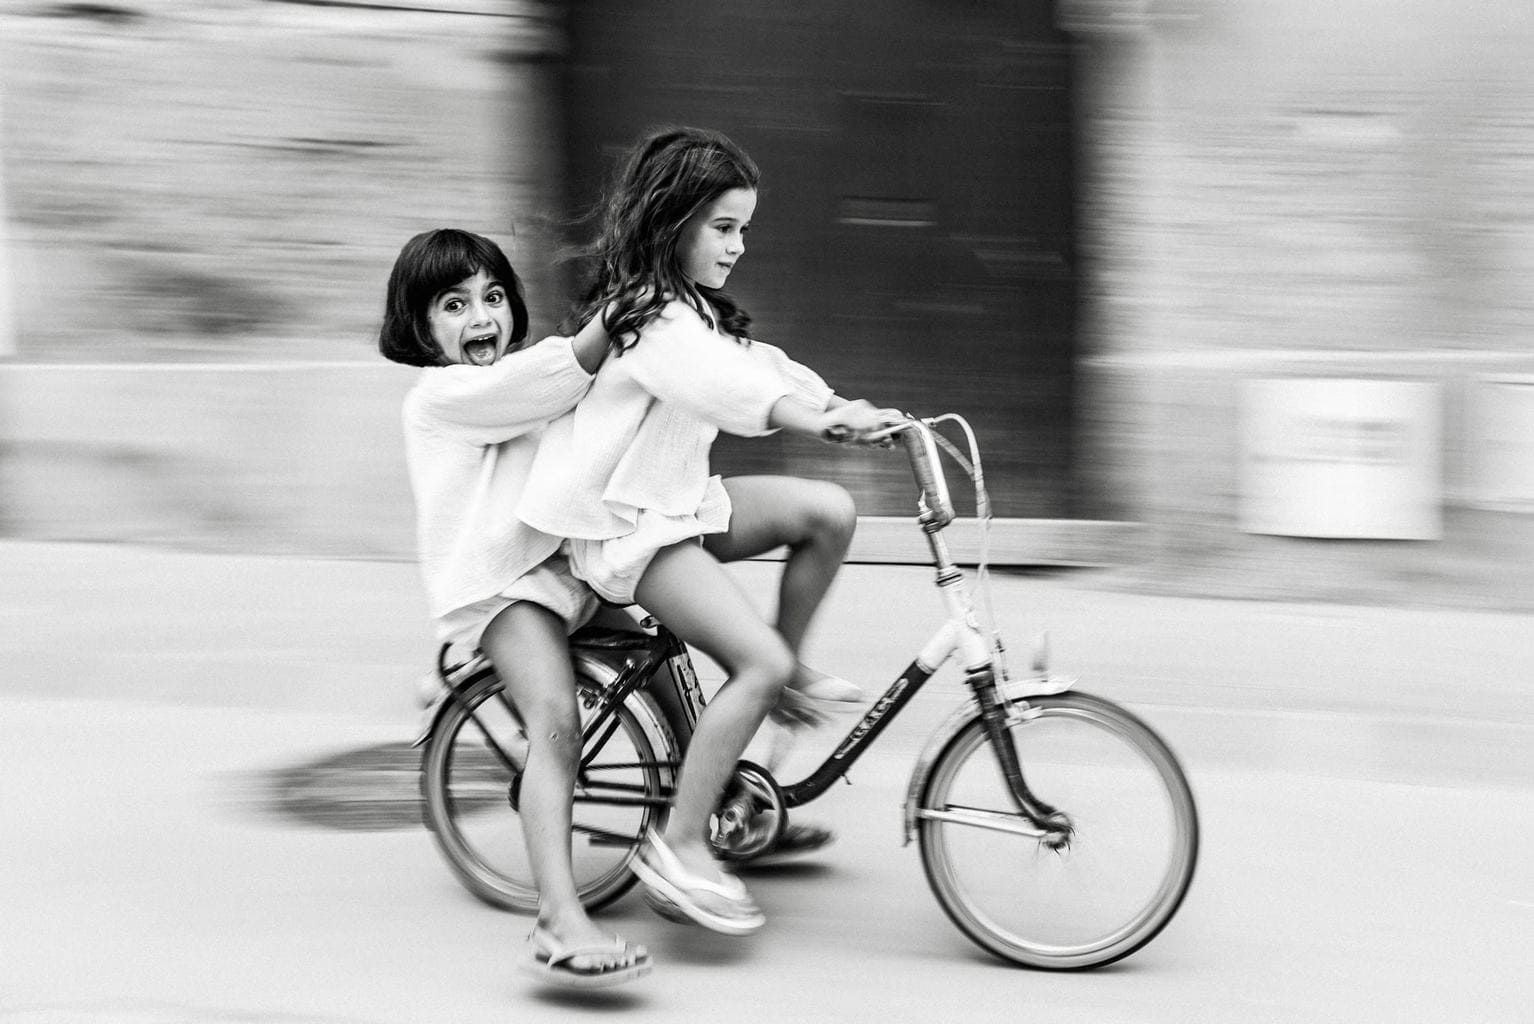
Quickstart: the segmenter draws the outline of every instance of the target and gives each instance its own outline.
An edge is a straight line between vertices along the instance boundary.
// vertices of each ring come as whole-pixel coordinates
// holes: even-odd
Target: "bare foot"
[[[580,971],[592,971],[626,967],[638,962],[649,955],[643,947],[627,944],[618,937],[599,928],[583,912],[559,915],[539,916],[538,926],[563,948],[592,947],[607,947],[601,951],[573,957],[569,963]]]

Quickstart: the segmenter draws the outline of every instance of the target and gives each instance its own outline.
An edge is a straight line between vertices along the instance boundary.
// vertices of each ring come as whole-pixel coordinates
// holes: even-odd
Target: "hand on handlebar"
[[[889,448],[893,443],[889,429],[904,423],[909,417],[895,409],[877,407],[865,400],[854,400],[828,410],[822,414],[821,438],[832,443],[864,444]]]

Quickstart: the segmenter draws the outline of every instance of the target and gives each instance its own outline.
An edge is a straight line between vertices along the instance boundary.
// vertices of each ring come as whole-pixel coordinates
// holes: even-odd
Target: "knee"
[[[752,659],[749,673],[754,686],[765,700],[775,702],[783,688],[791,682],[797,669],[797,659],[786,643],[774,643],[763,647]]]
[[[523,721],[530,749],[541,749],[563,762],[573,763],[579,758],[581,747],[581,737],[579,717],[572,709],[541,707],[523,709]]]
[[[821,482],[808,509],[808,531],[813,538],[828,538],[845,541],[850,539],[856,527],[856,506],[850,493],[839,485],[828,482]]]
[[[775,685],[775,690],[787,685],[793,680],[798,667],[798,661],[794,651],[784,643],[774,646],[767,668]]]

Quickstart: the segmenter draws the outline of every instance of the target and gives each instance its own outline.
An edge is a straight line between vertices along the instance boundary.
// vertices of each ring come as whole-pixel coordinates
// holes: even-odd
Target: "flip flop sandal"
[[[828,705],[860,704],[864,698],[864,693],[861,687],[840,677],[825,674],[802,688],[795,688],[798,693],[810,699]]]
[[[773,722],[785,729],[797,731],[820,727],[830,722],[832,715],[853,713],[861,710],[864,694],[859,686],[839,677],[823,676],[803,688],[786,686],[770,715]]]
[[[529,952],[520,966],[523,972],[549,983],[576,988],[592,988],[614,985],[633,980],[650,973],[653,962],[644,947],[628,944],[619,939],[568,947],[546,929],[536,925],[529,937]],[[631,957],[627,964],[610,963],[587,967],[579,966],[573,962],[580,957],[606,957],[616,952]]]
[[[648,907],[658,915],[671,922],[694,927],[697,924],[669,899],[655,890],[645,887],[642,892],[642,898]]]
[[[728,875],[719,883],[690,873],[654,831],[647,833],[645,845],[633,863],[633,871],[653,892],[669,901],[681,913],[700,925],[722,934],[745,935],[755,932],[765,924],[765,917],[751,899],[744,886],[738,879]],[[699,897],[712,897],[711,902],[722,903],[725,909],[717,909],[701,902]]]

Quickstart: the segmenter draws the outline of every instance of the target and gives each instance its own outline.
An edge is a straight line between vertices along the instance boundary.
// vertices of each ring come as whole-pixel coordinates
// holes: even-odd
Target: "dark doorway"
[[[1070,40],[1056,26],[1054,3],[891,0],[878,4],[809,0],[766,4],[739,0],[576,1],[569,4],[565,102],[567,193],[573,210],[594,201],[621,151],[644,131],[661,124],[697,124],[726,131],[758,161],[764,178],[747,254],[729,287],[755,318],[756,334],[821,372],[837,391],[926,415],[954,410],[968,418],[980,434],[996,516],[1067,517],[1072,513],[1072,364],[1079,293],[1075,262]],[[898,453],[845,453],[802,438],[721,439],[714,450],[718,473],[785,472],[840,480],[854,492],[863,515],[908,515],[913,487]]]

